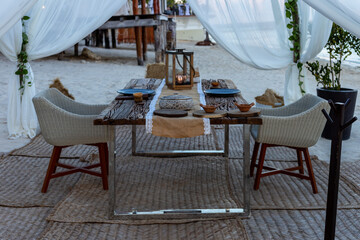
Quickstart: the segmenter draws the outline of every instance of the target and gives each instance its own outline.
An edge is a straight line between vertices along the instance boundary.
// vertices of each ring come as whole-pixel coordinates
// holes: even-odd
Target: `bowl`
[[[133,93],[134,101],[137,102],[142,102],[143,100],[143,93],[139,92],[135,92],[137,93]]]
[[[215,111],[217,107],[218,106],[210,105],[206,105],[200,104],[200,105],[204,110],[206,113],[211,113],[215,112]]]
[[[252,108],[250,107],[254,106],[254,103],[246,104],[238,104],[235,102],[234,104],[238,107],[241,112],[247,112]]]
[[[214,82],[216,81],[212,82],[211,83],[212,87],[218,87],[219,86],[219,82]]]

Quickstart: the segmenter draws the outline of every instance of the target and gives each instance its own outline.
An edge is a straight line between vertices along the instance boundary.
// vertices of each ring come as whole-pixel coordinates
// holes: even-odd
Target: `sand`
[[[116,90],[121,88],[132,78],[141,78],[145,76],[146,66],[137,66],[136,55],[133,45],[120,45],[119,49],[89,48],[100,56],[103,60],[95,61],[72,57],[73,49],[71,48],[66,51],[65,61],[59,61],[56,56],[50,57],[30,62],[34,72],[37,92],[47,88],[53,79],[58,77],[77,101],[88,103],[110,103],[117,94]],[[246,100],[250,102],[254,101],[254,97],[263,93],[268,88],[272,88],[283,96],[285,69],[264,71],[252,68],[238,61],[219,46],[203,47],[195,46],[195,42],[179,40],[176,47],[194,51],[195,66],[200,68],[201,78],[210,79],[220,78],[233,80],[241,91]],[[7,60],[4,56],[0,54],[0,83],[3,87],[0,90],[0,152],[7,152],[20,147],[28,143],[30,139],[20,138],[13,140],[8,139],[6,123],[7,105],[7,85],[8,79],[12,79],[15,64]],[[356,121],[353,126],[351,138],[343,142],[342,161],[355,161],[360,159],[360,122]],[[345,66],[342,73],[343,87],[360,88],[360,68]],[[329,161],[330,155],[330,141],[321,138],[317,144],[310,149],[310,153],[318,156],[320,160]],[[308,72],[311,86],[311,93],[316,94],[316,82]],[[147,64],[154,62],[154,53],[150,45]],[[360,114],[360,101],[358,97],[355,116]]]

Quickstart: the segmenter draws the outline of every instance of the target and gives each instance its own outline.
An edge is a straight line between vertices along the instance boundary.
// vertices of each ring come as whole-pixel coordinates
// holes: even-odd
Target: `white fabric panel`
[[[19,92],[20,84],[18,76],[14,74],[13,77],[8,81],[8,102],[7,121],[7,125],[9,133],[10,138],[15,138],[26,134],[23,127],[21,123],[21,96]],[[9,31],[0,38],[0,51],[12,61],[17,62],[17,54],[21,52],[22,39],[21,35],[18,34],[22,32],[22,25],[19,20]],[[18,69],[15,64],[13,69],[11,69],[13,73]]]
[[[121,8],[125,4],[126,0],[119,0],[115,1],[107,0],[74,0],[70,1],[48,0],[40,0],[31,10],[29,14],[30,17],[28,30],[29,36],[28,52],[30,53],[30,59],[37,59],[58,53],[74,45],[90,33],[95,30],[103,24]]]
[[[31,10],[27,14],[30,18],[27,22],[26,28],[29,39],[27,50],[29,61],[58,53],[72,46],[103,24],[107,20],[120,9],[126,0],[111,1],[109,0],[75,0],[69,1],[47,0],[38,0]],[[37,120],[35,111],[31,100],[35,93],[35,87],[34,76],[31,69],[30,64],[28,64],[29,78],[27,81],[33,82],[31,87],[26,85],[22,96],[19,90],[19,79],[16,75],[13,79],[9,79],[9,93],[8,117],[7,121],[8,125],[9,136],[14,138],[20,136],[25,136],[34,137],[37,126]],[[0,50],[6,57],[15,62],[21,49],[22,39],[22,26],[20,21],[0,38]]]
[[[290,46],[287,39],[288,35],[286,25],[282,24],[283,20],[279,21],[275,21],[275,17],[282,19],[284,18],[280,15],[274,12],[284,13],[284,2],[280,0],[280,4],[276,3],[277,9],[273,11],[272,1],[224,0],[190,0],[189,2],[196,15],[207,30],[216,41],[218,43],[238,59],[242,62],[254,67],[262,69],[274,69],[283,68],[292,62],[292,52],[289,50]]]
[[[351,32],[355,35],[360,38],[360,1],[358,0],[302,0],[325,16],[344,28]]]
[[[0,37],[5,33],[21,19],[24,15],[38,0],[3,0],[1,1],[0,14]]]
[[[285,90],[284,95],[286,103],[293,102],[301,97],[301,93],[298,84],[298,72],[296,66],[293,62],[293,52],[289,50],[292,43],[288,40],[291,30],[286,27],[288,20],[285,16],[285,0],[259,0],[255,1],[243,0],[189,0],[191,7],[201,22],[216,41],[219,44],[240,61],[253,67],[261,69],[276,69],[288,67],[285,77]],[[332,22],[327,19],[304,3],[299,0],[299,10],[301,34],[301,62],[305,62],[316,56],[324,47],[330,34]]]
[[[301,47],[300,62],[304,63],[314,58],[325,46],[330,35],[332,26],[332,22],[321,14],[315,11],[307,5],[307,4],[300,0],[299,3],[300,29],[301,35]],[[291,64],[286,71],[285,78],[284,97],[286,103],[290,103],[296,101],[302,97],[298,83],[298,70],[296,64],[292,63]],[[303,67],[302,75],[304,75],[303,82],[303,88],[305,92],[309,92],[308,85],[308,80],[306,77],[306,69],[304,65]],[[309,80],[313,81],[313,77]]]

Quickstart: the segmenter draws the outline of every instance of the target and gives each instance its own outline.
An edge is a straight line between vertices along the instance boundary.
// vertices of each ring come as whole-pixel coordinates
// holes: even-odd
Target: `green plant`
[[[305,90],[303,88],[303,84],[304,84],[303,80],[304,76],[302,73],[303,67],[303,63],[299,61],[300,59],[300,53],[301,49],[300,40],[301,33],[300,32],[299,23],[298,4],[297,6],[298,0],[287,0],[287,2],[285,2],[286,16],[289,20],[289,23],[287,24],[287,28],[292,30],[289,40],[292,41],[293,45],[290,49],[293,53],[293,62],[296,63],[299,72],[298,83],[302,94],[305,94]]]
[[[26,51],[26,46],[28,43],[28,36],[26,32],[25,23],[25,21],[29,20],[30,18],[31,17],[25,16],[21,19],[23,28],[22,37],[22,45],[21,50],[17,57],[18,59],[18,63],[17,67],[18,67],[17,71],[14,73],[19,76],[20,82],[20,86],[19,90],[23,93],[24,87],[27,81],[28,86],[32,86],[32,82],[28,81],[29,77],[28,75],[29,73],[26,66],[26,63],[28,63],[28,55]]]
[[[175,0],[167,0],[167,6],[170,8],[174,7],[175,4],[176,6]]]
[[[326,89],[340,90],[341,86],[340,78],[342,69],[341,66],[344,61],[354,52],[358,55],[360,55],[360,39],[350,33],[334,23],[332,27],[331,33],[328,41],[325,47],[329,55],[329,63],[322,65],[318,61],[312,62],[307,62],[307,68],[314,76],[318,84],[320,84]]]

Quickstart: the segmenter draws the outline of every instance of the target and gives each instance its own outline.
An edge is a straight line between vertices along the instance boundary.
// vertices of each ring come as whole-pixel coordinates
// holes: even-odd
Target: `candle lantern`
[[[178,90],[185,89],[191,89],[193,85],[193,80],[195,73],[193,65],[193,52],[186,51],[183,49],[172,50],[166,51],[165,59],[166,71],[165,75],[167,87]]]

